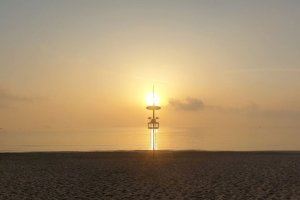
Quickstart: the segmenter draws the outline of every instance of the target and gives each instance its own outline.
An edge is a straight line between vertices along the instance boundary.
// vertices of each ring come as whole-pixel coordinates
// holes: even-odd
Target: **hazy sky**
[[[191,144],[192,148],[221,149],[222,145],[215,145],[226,137],[235,138],[226,148],[238,149],[236,144],[250,137],[250,142],[243,148],[258,149],[273,149],[263,143],[258,147],[257,141],[275,139],[276,149],[300,149],[300,92],[300,1],[295,0],[207,1],[156,0],[84,1],[0,0],[0,130],[1,144],[22,144],[22,141],[16,142],[16,137],[31,133],[48,131],[59,132],[69,131],[72,138],[72,131],[99,130],[98,138],[101,138],[101,129],[120,127],[127,128],[144,127],[148,113],[145,109],[145,98],[154,83],[160,96],[163,108],[160,114],[162,127],[174,128],[178,127],[192,129],[181,134],[194,135],[207,133],[205,144]],[[262,128],[271,138],[257,134]]]

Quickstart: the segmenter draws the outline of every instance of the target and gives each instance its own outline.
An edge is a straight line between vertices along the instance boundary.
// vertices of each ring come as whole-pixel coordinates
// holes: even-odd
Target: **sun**
[[[154,93],[155,94],[151,93],[148,93],[146,98],[146,102],[148,106],[153,105],[154,105],[158,106],[160,102],[160,100],[158,95]]]

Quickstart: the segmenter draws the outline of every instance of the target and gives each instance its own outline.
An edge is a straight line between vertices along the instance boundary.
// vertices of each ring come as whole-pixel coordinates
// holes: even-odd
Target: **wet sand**
[[[151,153],[144,151],[139,152],[100,152],[76,153],[0,153],[0,199],[104,199],[300,199],[300,152],[294,152],[215,152],[157,152],[153,159]]]

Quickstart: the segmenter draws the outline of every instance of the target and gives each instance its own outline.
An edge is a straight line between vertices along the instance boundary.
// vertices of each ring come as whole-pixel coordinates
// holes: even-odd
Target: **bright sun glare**
[[[158,95],[154,93],[154,96],[153,93],[149,93],[148,95],[147,93],[146,102],[148,106],[151,105],[159,105],[159,96]]]

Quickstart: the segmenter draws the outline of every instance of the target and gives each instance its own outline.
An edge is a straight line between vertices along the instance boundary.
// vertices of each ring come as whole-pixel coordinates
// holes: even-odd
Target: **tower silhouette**
[[[153,84],[152,99],[152,105],[147,106],[146,109],[151,110],[152,112],[152,117],[148,117],[148,128],[150,131],[150,135],[152,143],[152,150],[154,151],[156,148],[156,135],[157,131],[159,128],[159,121],[158,123],[159,118],[157,116],[156,118],[155,111],[162,109],[161,108],[161,107],[157,105],[155,105],[155,99],[154,86]]]

